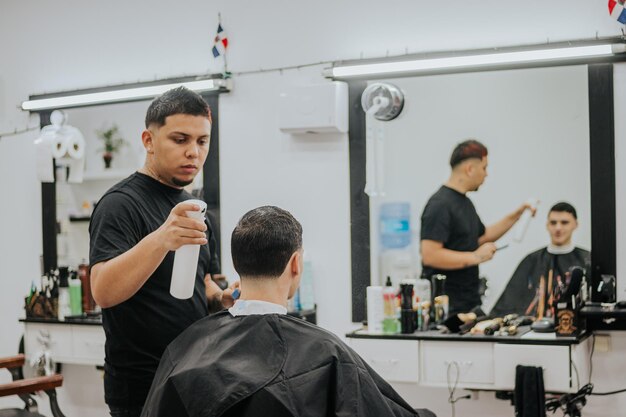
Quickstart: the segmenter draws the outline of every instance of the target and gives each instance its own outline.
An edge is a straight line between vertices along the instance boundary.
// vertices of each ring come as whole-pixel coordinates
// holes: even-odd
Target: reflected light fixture
[[[45,98],[40,98],[24,101],[21,106],[22,110],[29,111],[39,111],[44,110],[86,106],[98,104],[103,104],[133,101],[153,98],[172,88],[183,86],[195,92],[203,92],[215,90],[230,90],[230,80],[224,79],[206,79],[201,80],[126,88],[98,92],[94,92],[79,94],[74,94]]]
[[[483,53],[472,55],[417,59],[403,61],[337,65],[326,70],[325,75],[336,79],[362,77],[379,75],[410,74],[422,72],[430,72],[469,68],[481,69],[487,67],[494,67],[518,64],[541,64],[561,61],[588,60],[595,58],[607,57],[626,52],[626,43],[606,43],[582,46],[576,46],[570,45],[558,47],[522,50],[506,52]]]

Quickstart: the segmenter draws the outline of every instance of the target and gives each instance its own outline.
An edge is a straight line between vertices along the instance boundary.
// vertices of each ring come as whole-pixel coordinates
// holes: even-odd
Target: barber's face
[[[148,154],[148,166],[159,180],[171,186],[180,188],[192,183],[194,178],[202,168],[208,154],[210,139],[211,125],[207,117],[182,114],[177,114],[166,117],[163,127],[151,126],[144,132],[142,138]]]
[[[468,174],[472,185],[471,191],[477,191],[484,182],[488,174],[487,173],[488,160],[487,157],[483,157],[481,160],[475,159],[470,160],[470,165],[468,170]]]
[[[552,244],[558,246],[562,246],[571,243],[572,234],[578,225],[577,221],[571,213],[565,212],[559,212],[553,211],[548,214],[547,229],[550,235]]]

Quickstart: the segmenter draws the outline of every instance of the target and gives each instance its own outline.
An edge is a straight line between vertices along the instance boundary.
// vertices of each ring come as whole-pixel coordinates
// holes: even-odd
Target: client
[[[234,266],[241,278],[241,297],[231,308],[199,320],[170,344],[163,355],[142,413],[144,417],[197,416],[271,416],[275,417],[292,416],[434,416],[427,410],[415,411],[374,371],[351,349],[333,334],[307,322],[287,315],[286,302],[296,293],[303,270],[302,227],[288,211],[272,206],[264,206],[247,212],[234,229],[231,239],[231,252]]]

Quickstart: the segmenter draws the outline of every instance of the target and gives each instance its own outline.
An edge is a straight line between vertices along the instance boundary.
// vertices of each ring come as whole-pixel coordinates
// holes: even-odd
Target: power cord
[[[455,417],[455,406],[456,402],[462,399],[470,399],[471,395],[470,394],[456,398],[454,396],[459,381],[460,375],[460,371],[458,363],[455,361],[453,361],[448,363],[446,375],[447,379],[447,383],[449,394],[448,401],[451,405],[452,415],[450,416]],[[453,365],[456,370],[456,376],[454,382],[451,387],[451,377],[450,372]]]

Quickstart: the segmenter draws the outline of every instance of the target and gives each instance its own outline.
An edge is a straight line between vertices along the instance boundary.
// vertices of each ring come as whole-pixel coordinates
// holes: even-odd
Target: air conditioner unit
[[[294,134],[317,133],[346,133],[348,129],[348,84],[340,81],[333,81],[324,83],[301,86],[290,87],[280,94],[279,115],[279,127],[282,132]]]

